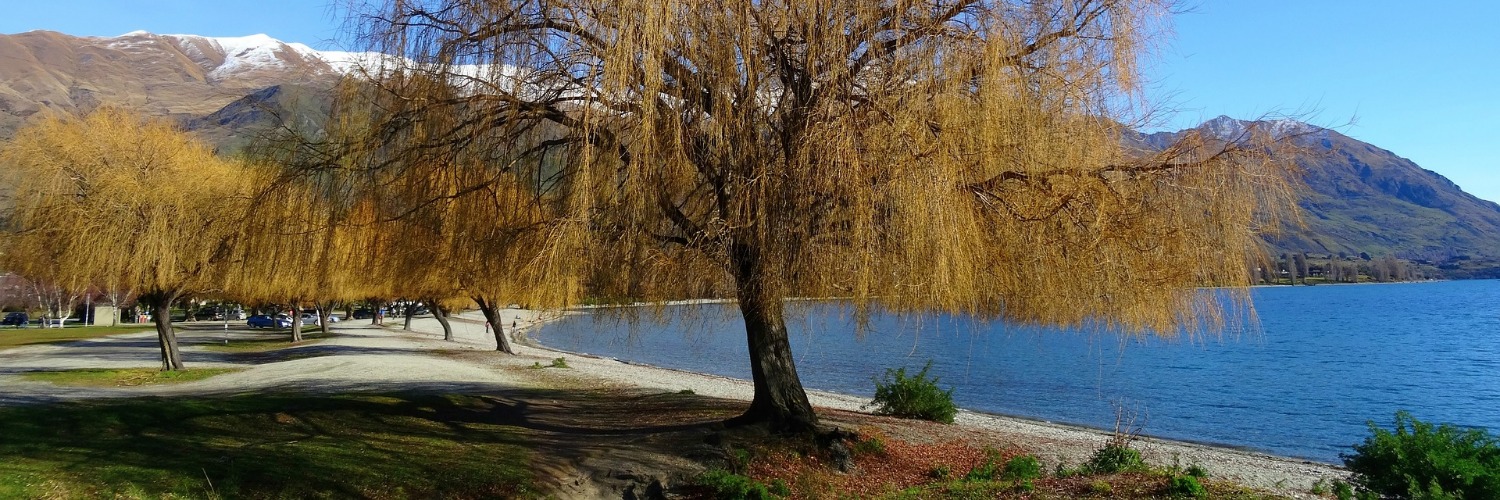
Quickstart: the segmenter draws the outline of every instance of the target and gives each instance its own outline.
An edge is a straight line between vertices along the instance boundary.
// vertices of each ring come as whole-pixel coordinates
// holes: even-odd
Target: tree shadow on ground
[[[36,496],[43,490],[68,496],[111,496],[348,497],[371,498],[420,497],[466,498],[618,495],[604,490],[656,471],[691,470],[720,452],[704,442],[723,419],[743,410],[743,403],[684,395],[615,390],[497,390],[494,386],[450,384],[414,391],[326,396],[285,393],[225,397],[149,398],[0,408],[0,489],[0,496]]]

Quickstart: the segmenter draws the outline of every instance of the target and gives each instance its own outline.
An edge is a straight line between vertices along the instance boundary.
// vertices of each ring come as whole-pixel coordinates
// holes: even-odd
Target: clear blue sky
[[[1500,1],[1464,0],[1437,3],[1388,0],[1203,0],[1175,19],[1176,37],[1169,40],[1147,69],[1156,101],[1178,111],[1165,128],[1184,128],[1220,114],[1249,119],[1268,113],[1301,114],[1308,122],[1337,128],[1346,134],[1395,152],[1442,174],[1483,199],[1500,200],[1500,102],[1500,31],[1493,26],[1500,17]],[[345,0],[29,0],[9,2],[0,18],[0,33],[46,29],[78,35],[112,36],[139,29],[160,33],[185,33],[212,36],[238,36],[260,33],[321,48],[336,48]]]

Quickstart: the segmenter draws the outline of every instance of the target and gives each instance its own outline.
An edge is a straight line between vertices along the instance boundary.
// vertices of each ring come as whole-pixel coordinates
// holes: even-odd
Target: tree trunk
[[[782,298],[774,284],[770,283],[758,250],[744,243],[735,243],[731,249],[738,304],[744,320],[754,387],[754,398],[745,413],[728,421],[730,425],[766,424],[775,432],[795,433],[816,431],[818,420],[797,374],[784,321]]]
[[[482,296],[475,296],[473,298],[486,318],[486,322],[490,325],[493,334],[497,343],[497,351],[513,355],[515,353],[503,330],[503,319],[499,316],[497,304],[487,300]]]
[[[174,298],[165,292],[155,292],[142,295],[138,301],[146,303],[152,312],[153,320],[157,330],[163,371],[172,371],[184,369],[182,358],[171,322],[170,313],[170,306]]]
[[[330,319],[332,315],[333,303],[329,302],[330,303],[321,303],[317,305],[317,311],[320,321],[320,332],[325,337],[329,336],[329,329]]]
[[[408,302],[404,307],[403,313],[404,321],[403,330],[410,331],[412,323],[412,316],[414,315],[417,304],[414,302]]]
[[[296,343],[304,340],[302,333],[302,322],[300,310],[298,308],[299,301],[293,301],[290,320],[291,320],[292,342]]]
[[[444,336],[444,340],[451,342],[455,340],[448,316],[449,312],[436,300],[430,300],[427,301],[434,317],[440,324],[443,330]]]

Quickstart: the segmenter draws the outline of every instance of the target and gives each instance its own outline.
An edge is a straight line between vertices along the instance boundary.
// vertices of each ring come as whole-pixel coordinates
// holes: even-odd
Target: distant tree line
[[[1310,254],[1306,252],[1289,252],[1257,261],[1253,267],[1256,283],[1261,284],[1305,284],[1418,281],[1439,277],[1430,266],[1426,266],[1388,254],[1378,257],[1373,257],[1367,253],[1352,255],[1344,252],[1324,254]]]

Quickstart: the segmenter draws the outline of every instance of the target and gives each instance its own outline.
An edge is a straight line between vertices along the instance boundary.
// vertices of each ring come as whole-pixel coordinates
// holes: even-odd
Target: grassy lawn
[[[529,464],[530,448],[517,428],[491,423],[498,408],[467,396],[260,396],[221,398],[150,398],[0,409],[0,498],[330,498],[525,498],[538,496]]]
[[[61,385],[101,387],[123,387],[179,383],[195,381],[222,374],[241,370],[232,368],[215,368],[172,371],[162,371],[156,368],[130,368],[126,369],[82,369],[58,371],[29,372],[20,374],[23,378]]]
[[[147,331],[154,331],[154,325],[145,325],[95,326],[59,328],[22,328],[0,327],[0,349],[29,345],[61,342],[88,339],[123,333],[131,333]]]

